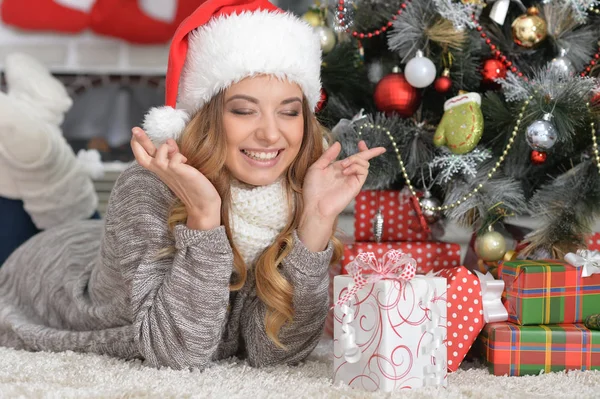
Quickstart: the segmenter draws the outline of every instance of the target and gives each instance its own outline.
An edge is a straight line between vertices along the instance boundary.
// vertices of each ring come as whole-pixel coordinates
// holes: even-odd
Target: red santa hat
[[[314,110],[320,98],[321,90],[320,72],[321,62],[320,41],[310,25],[290,13],[284,12],[266,0],[207,0],[181,23],[172,40],[166,78],[166,106],[151,109],[145,117],[144,128],[150,138],[156,143],[164,142],[169,138],[177,139],[192,115],[214,96],[232,84],[254,75],[266,74],[298,84]]]

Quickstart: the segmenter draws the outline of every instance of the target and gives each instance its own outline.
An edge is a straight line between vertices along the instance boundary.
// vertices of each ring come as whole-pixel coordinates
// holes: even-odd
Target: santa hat
[[[244,78],[260,74],[266,74],[298,84],[314,110],[321,94],[320,72],[321,62],[320,40],[310,25],[293,15],[283,11],[265,0],[208,0],[182,22],[173,37],[170,49],[166,83],[166,106],[151,109],[145,117],[144,128],[150,138],[156,143],[164,142],[169,138],[177,139],[192,115],[216,94]]]

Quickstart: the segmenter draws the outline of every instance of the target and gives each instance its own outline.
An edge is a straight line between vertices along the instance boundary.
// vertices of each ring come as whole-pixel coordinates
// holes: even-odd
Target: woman
[[[368,160],[384,152],[383,148],[369,149],[361,142],[360,152],[342,161],[334,161],[340,150],[339,142],[323,152],[322,134],[313,112],[320,95],[320,44],[309,26],[263,0],[208,0],[179,27],[171,45],[166,86],[166,106],[149,112],[143,129],[134,129],[131,143],[137,162],[120,176],[112,192],[103,231],[100,223],[90,221],[61,227],[39,234],[18,249],[0,270],[0,344],[32,350],[72,350],[102,353],[125,358],[140,357],[153,366],[206,368],[211,361],[237,355],[255,366],[290,364],[303,360],[318,343],[328,308],[328,266],[335,248],[333,234],[336,218],[360,190],[368,172]]]

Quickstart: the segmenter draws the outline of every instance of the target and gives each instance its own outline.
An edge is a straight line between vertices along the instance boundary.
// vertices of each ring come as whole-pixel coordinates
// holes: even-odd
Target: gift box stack
[[[408,190],[365,190],[358,194],[355,203],[354,242],[344,245],[344,249],[340,267],[335,266],[330,269],[330,292],[333,292],[333,278],[339,274],[347,274],[346,266],[353,261],[359,253],[372,252],[377,256],[378,261],[382,260],[383,254],[392,249],[399,250],[416,259],[417,274],[425,274],[431,271],[437,271],[445,268],[456,267],[460,265],[460,248],[459,244],[433,241],[429,227],[421,212],[418,203]],[[333,337],[333,315],[330,314],[325,324],[325,335]],[[375,228],[379,220],[379,229]]]
[[[380,261],[383,254],[392,249],[399,250],[414,258],[417,262],[417,274],[425,274],[433,270],[460,266],[460,248],[458,244],[433,241],[428,223],[423,216],[417,201],[408,190],[399,191],[389,190],[369,190],[361,192],[357,197],[355,204],[354,243],[345,245],[342,261],[342,274],[346,274],[345,266],[354,260],[357,255],[364,252],[374,252]]]
[[[600,313],[600,254],[591,250],[567,254],[564,260],[518,260],[501,262],[498,273],[505,284],[503,301],[509,317],[508,321],[487,324],[478,338],[478,345],[492,374],[515,376],[565,370],[587,370],[600,369],[600,331],[588,328],[592,326],[584,322],[592,316]]]

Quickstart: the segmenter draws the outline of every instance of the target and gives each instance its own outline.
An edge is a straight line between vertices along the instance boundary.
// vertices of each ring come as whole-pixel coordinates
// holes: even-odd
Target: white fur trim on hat
[[[480,94],[476,93],[468,93],[464,94],[460,94],[447,100],[444,105],[444,112],[459,105],[467,103],[474,102],[481,106],[481,98]]]
[[[189,121],[190,117],[186,111],[179,109],[175,109],[169,106],[151,108],[145,116],[143,123],[143,129],[151,140],[156,144],[162,144],[169,138],[178,139]]]
[[[219,92],[247,77],[263,74],[270,75],[299,84],[313,110],[319,101],[321,88],[320,74],[321,62],[321,51],[319,38],[311,26],[290,13],[262,11],[246,12],[214,18],[205,25],[190,33],[188,37],[189,46],[179,84],[177,107],[182,108],[192,114]]]

